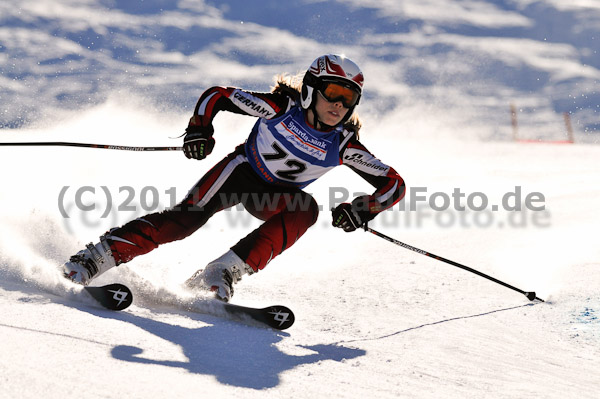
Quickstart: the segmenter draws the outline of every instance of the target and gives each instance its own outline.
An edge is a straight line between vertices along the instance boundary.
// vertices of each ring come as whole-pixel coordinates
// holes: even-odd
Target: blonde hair
[[[286,94],[292,98],[298,103],[300,102],[301,92],[304,73],[299,73],[295,75],[290,75],[286,73],[275,76],[275,85],[271,89],[272,93]],[[356,134],[357,138],[359,137],[359,131],[362,126],[362,123],[356,111],[355,110],[348,120],[344,123],[343,127],[347,130],[352,131]]]

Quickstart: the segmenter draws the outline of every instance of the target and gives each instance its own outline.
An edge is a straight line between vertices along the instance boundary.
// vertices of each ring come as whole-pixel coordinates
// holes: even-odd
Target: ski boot
[[[205,269],[200,269],[184,283],[190,288],[195,289],[209,290],[214,292],[216,298],[225,302],[229,301],[233,295],[233,285],[242,279],[243,274],[250,274],[254,273],[253,269],[248,265],[231,250],[225,253],[225,254],[208,264]]]
[[[72,256],[69,261],[63,265],[63,272],[65,277],[75,283],[83,285],[87,285],[95,278],[116,265],[110,246],[103,235],[95,246],[91,243],[87,244],[85,249]]]

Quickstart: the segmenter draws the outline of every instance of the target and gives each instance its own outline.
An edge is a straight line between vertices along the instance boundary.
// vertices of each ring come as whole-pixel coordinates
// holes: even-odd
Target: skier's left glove
[[[368,201],[368,197],[358,197],[353,200],[352,203],[342,203],[332,210],[332,225],[335,227],[341,228],[346,232],[351,232],[363,226],[366,222],[370,221],[373,217],[365,204],[365,200]]]
[[[188,126],[186,129],[186,133],[184,139],[183,150],[186,157],[192,159],[202,160],[212,152],[215,144],[215,140],[212,136],[214,132],[214,128],[210,125],[206,127],[198,126]]]

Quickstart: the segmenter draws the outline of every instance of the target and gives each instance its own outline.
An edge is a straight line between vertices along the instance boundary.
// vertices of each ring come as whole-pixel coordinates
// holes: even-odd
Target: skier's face
[[[330,102],[324,98],[322,94],[317,90],[317,95],[315,107],[317,114],[318,119],[325,124],[330,126],[334,126],[339,124],[348,111],[348,108],[344,107],[341,100],[333,102]]]

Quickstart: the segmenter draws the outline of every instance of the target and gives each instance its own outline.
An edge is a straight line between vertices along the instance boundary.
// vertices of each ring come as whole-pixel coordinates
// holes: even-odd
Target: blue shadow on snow
[[[234,386],[255,389],[264,389],[279,386],[281,373],[301,365],[316,363],[324,360],[341,361],[366,355],[365,350],[345,347],[335,344],[326,344],[300,347],[315,352],[299,356],[285,354],[274,345],[290,334],[248,326],[232,321],[224,320],[214,316],[193,314],[191,317],[213,324],[196,328],[183,327],[133,315],[129,313],[110,313],[93,311],[94,316],[107,317],[131,323],[156,336],[180,346],[188,361],[155,360],[143,356],[144,348],[122,345],[114,347],[111,351],[111,355],[118,360],[136,363],[181,368],[195,374],[214,375],[219,382]]]

